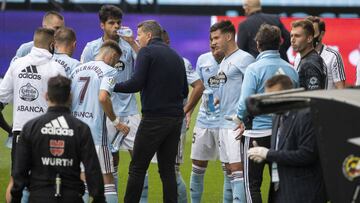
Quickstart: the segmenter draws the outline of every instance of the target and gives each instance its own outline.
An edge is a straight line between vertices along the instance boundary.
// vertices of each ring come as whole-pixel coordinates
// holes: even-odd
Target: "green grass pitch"
[[[218,203],[222,202],[222,196],[223,174],[221,167],[221,163],[218,161],[210,161],[205,175],[204,186],[204,191],[202,199],[202,202],[207,203]],[[9,179],[10,157],[10,150],[5,147],[4,143],[7,136],[3,130],[0,130],[0,202],[5,202],[5,191]],[[185,162],[181,166],[181,173],[186,183],[188,195],[188,200],[190,203],[190,196],[189,191],[191,167],[190,153],[191,147],[191,138],[193,129],[195,122],[199,104],[193,114],[190,128],[187,132],[187,137],[185,149]],[[149,168],[149,203],[158,203],[162,202],[162,187],[156,164],[151,164]],[[124,195],[127,181],[128,167],[130,160],[129,152],[120,152],[119,177],[119,202],[122,202]],[[269,185],[269,179],[268,170],[266,169],[264,173],[264,179],[262,187],[263,198],[264,202],[267,202],[267,198]],[[9,104],[3,111],[4,116],[8,121],[12,122],[12,108]]]

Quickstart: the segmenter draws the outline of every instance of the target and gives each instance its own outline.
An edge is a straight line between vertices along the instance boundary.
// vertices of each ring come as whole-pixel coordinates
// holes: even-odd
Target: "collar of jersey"
[[[271,57],[278,56],[280,57],[280,54],[278,50],[265,50],[267,51],[262,51],[256,58],[256,60],[260,60],[259,59]]]

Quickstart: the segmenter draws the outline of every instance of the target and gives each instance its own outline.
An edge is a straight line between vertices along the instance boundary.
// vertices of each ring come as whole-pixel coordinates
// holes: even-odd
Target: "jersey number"
[[[84,85],[80,92],[79,98],[80,96],[80,104],[79,102],[80,106],[83,102],[85,97],[85,95],[87,91],[89,82],[90,82],[90,77],[80,77],[79,80],[79,82],[84,82]]]

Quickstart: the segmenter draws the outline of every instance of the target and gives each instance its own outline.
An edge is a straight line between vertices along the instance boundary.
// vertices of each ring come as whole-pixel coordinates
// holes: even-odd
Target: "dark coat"
[[[259,53],[256,46],[255,37],[261,25],[265,23],[267,24],[274,25],[280,28],[281,34],[283,41],[279,51],[282,59],[288,61],[289,61],[286,53],[290,45],[290,34],[288,30],[284,26],[277,15],[270,14],[266,14],[261,12],[257,12],[248,16],[244,21],[240,23],[238,27],[237,42],[239,48],[251,54],[255,59]]]
[[[274,116],[271,146],[266,159],[277,164],[280,182],[279,183],[279,189],[276,193],[276,196],[274,195],[273,184],[271,184],[269,199],[269,202],[284,203],[319,203],[326,202],[326,194],[325,185],[323,179],[322,170],[319,158],[316,137],[316,132],[313,125],[311,113],[309,109],[290,112],[286,119],[284,119],[283,129],[279,136],[278,150],[275,150],[276,142],[276,137],[280,120],[280,116]]]

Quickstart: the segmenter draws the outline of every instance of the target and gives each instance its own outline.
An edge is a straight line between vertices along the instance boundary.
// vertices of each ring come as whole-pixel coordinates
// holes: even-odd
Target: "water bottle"
[[[129,37],[133,36],[133,34],[132,30],[128,27],[121,27],[118,31],[117,29],[117,34],[120,36]]]
[[[122,132],[118,131],[117,132],[114,137],[111,143],[110,147],[110,151],[113,153],[118,152],[120,150],[120,146],[121,146],[126,136],[124,136],[124,134]],[[129,120],[126,120],[124,123],[127,125],[129,122]]]
[[[12,134],[9,134],[8,137],[5,142],[5,146],[10,149],[12,148],[13,136]]]
[[[118,131],[117,132],[112,142],[111,141],[110,150],[113,154],[114,153],[118,152],[120,149],[120,147],[122,143],[125,138],[124,134],[122,132]]]
[[[217,104],[215,107],[214,102],[214,98],[213,91],[209,89],[206,89],[203,93],[205,99],[204,103],[206,112],[206,115],[207,119],[212,120],[216,120],[219,115],[219,109]]]

